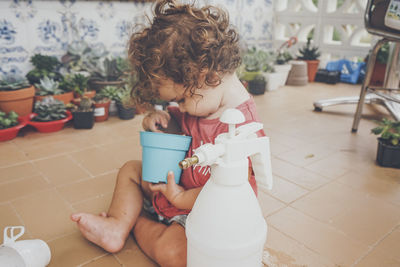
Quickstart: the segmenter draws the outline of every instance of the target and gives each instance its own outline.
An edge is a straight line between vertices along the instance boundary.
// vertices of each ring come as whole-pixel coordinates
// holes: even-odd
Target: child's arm
[[[161,183],[157,184],[150,184],[150,189],[154,192],[161,192],[168,200],[172,204],[179,209],[192,209],[196,199],[202,188],[203,187],[192,188],[194,189],[185,190],[182,186],[178,185],[175,181],[173,172],[169,172],[167,178],[168,183],[166,184]]]

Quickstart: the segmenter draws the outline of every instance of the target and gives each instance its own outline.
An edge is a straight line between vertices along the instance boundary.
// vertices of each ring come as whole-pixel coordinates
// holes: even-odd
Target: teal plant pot
[[[142,179],[147,182],[156,183],[163,182],[167,183],[167,175],[169,171],[173,171],[176,183],[179,183],[182,170],[179,167],[179,162],[184,159],[191,143],[191,137],[189,136],[152,132],[148,132],[140,131],[140,141],[142,148]]]

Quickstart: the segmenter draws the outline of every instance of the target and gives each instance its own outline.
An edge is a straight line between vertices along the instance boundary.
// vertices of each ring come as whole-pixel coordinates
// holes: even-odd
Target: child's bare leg
[[[154,221],[143,216],[140,216],[137,221],[133,230],[133,233],[138,244],[145,253],[162,267],[175,267],[186,266],[186,258],[187,242],[184,228],[176,222],[168,226],[158,222]]]
[[[128,161],[119,171],[111,205],[107,214],[94,215],[87,213],[76,213],[71,215],[71,219],[76,222],[82,234],[90,241],[110,252],[116,252],[123,248],[125,242],[141,211],[143,203],[143,194],[141,188],[141,161]]]

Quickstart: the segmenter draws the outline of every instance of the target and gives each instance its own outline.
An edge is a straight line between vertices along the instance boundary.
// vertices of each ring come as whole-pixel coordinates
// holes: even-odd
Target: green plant
[[[62,94],[65,92],[63,90],[59,88],[59,82],[53,80],[45,76],[44,78],[40,80],[40,84],[35,84],[35,88],[40,89],[36,91],[36,95],[42,96],[51,95],[57,95]]]
[[[120,89],[115,86],[104,86],[100,91],[98,95],[109,98],[110,99],[115,101],[119,100],[119,94]]]
[[[20,78],[16,77],[7,76],[2,79],[4,80],[0,80],[0,91],[12,91],[21,89],[26,88],[30,86],[29,82],[24,78]]]
[[[77,94],[81,96],[86,92],[88,83],[88,78],[81,74],[74,74],[72,78],[72,82],[74,85],[74,90]]]
[[[121,88],[120,89],[118,93],[118,97],[117,102],[120,102],[124,107],[133,106],[134,100],[131,95],[131,89],[128,84]]]
[[[18,117],[19,117],[17,113],[13,111],[10,111],[8,114],[4,112],[0,111],[0,130],[10,128],[14,126],[18,125]]]
[[[382,64],[386,64],[388,60],[390,48],[389,42],[387,42],[383,44],[378,51],[376,60],[380,63]]]
[[[69,92],[74,91],[75,85],[72,79],[72,76],[67,74],[68,75],[63,76],[63,77],[59,84],[59,88],[65,92]]]
[[[244,69],[243,73],[240,75],[242,80],[249,81],[254,79],[257,72],[274,72],[275,70],[273,66],[274,60],[275,62],[275,57],[273,53],[264,51],[253,47],[247,50],[243,57],[243,61]]]
[[[288,51],[279,51],[277,56],[276,57],[275,62],[276,64],[281,65],[285,64],[294,58],[292,56]]]
[[[319,48],[316,46],[312,46],[311,43],[311,37],[309,37],[308,36],[306,45],[299,49],[300,57],[299,55],[298,59],[303,60],[316,60],[318,59],[320,55]]]
[[[381,140],[385,142],[387,145],[400,146],[400,121],[393,121],[385,118],[380,122],[377,123],[380,125],[376,127],[371,130],[371,134],[372,133],[376,135],[379,135]]]
[[[74,112],[78,111],[81,112],[91,112],[92,110],[93,103],[92,99],[91,99],[87,97],[82,97],[80,103],[79,101],[79,105],[75,106],[74,107],[72,110]]]
[[[88,70],[91,74],[90,80],[100,81],[115,81],[120,80],[120,79],[129,69],[129,64],[127,60],[120,57],[115,57],[117,58],[104,58],[104,60],[99,60],[97,65],[92,67],[94,68]]]
[[[34,107],[34,111],[37,115],[33,118],[34,121],[45,122],[63,119],[67,116],[66,113],[66,108],[65,104],[61,101],[57,100],[50,96],[51,97],[47,97],[40,101],[36,102]]]
[[[28,72],[26,76],[26,77],[31,85],[32,84],[39,83],[41,78],[42,79],[46,76],[55,80],[59,81],[62,77],[60,73],[58,71],[61,65],[61,63],[56,57],[52,56],[48,56],[39,54],[36,54],[30,58],[30,62],[34,65],[35,68]]]

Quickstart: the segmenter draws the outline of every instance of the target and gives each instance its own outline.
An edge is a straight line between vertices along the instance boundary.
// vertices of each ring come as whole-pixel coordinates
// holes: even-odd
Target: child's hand
[[[175,183],[174,174],[171,170],[170,172],[168,172],[167,180],[167,184],[163,183],[153,184],[149,184],[150,190],[154,192],[161,192],[168,200],[170,202],[175,206],[179,208],[179,200],[185,191],[185,189],[181,186]]]
[[[149,114],[143,119],[142,123],[143,129],[147,131],[158,132],[163,132],[159,129],[161,128],[166,128],[168,127],[168,123],[171,118],[167,111],[157,110],[156,111]]]

